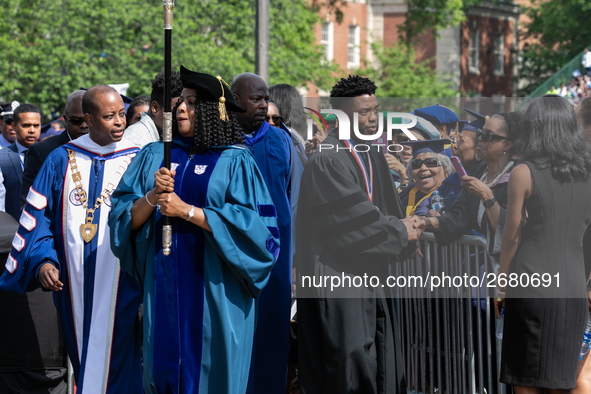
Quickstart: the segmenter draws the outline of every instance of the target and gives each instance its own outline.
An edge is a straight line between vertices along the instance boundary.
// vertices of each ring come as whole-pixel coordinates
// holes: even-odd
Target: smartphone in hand
[[[463,167],[460,161],[456,156],[452,156],[451,159],[452,164],[456,171],[460,177],[460,180],[463,176],[467,176],[468,175],[464,168]]]

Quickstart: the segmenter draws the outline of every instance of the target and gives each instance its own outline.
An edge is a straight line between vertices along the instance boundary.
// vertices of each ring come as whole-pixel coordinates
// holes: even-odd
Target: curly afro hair
[[[193,148],[204,149],[216,146],[224,146],[236,144],[244,144],[244,134],[236,119],[235,114],[231,111],[227,111],[229,120],[225,122],[219,118],[218,102],[214,102],[199,96],[195,105],[195,132]],[[180,98],[173,110],[173,134],[178,134],[178,125],[176,120],[176,116],[178,108],[182,102]]]
[[[349,75],[346,79],[342,78],[338,83],[333,86],[330,95],[330,103],[333,108],[341,108],[345,100],[339,100],[339,98],[354,97],[365,95],[373,95],[377,89],[377,86],[370,79],[355,75]]]
[[[150,102],[155,101],[160,105],[158,106],[164,107],[164,94],[165,96],[164,88],[165,80],[163,72],[156,74],[154,79],[151,80],[152,91],[150,97]],[[183,88],[180,77],[180,72],[173,70],[171,72],[171,98],[180,97]]]

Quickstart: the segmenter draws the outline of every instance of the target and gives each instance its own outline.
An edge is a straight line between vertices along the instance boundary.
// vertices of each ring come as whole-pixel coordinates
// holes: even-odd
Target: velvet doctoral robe
[[[212,232],[208,232],[181,218],[172,218],[173,230],[172,251],[169,256],[163,256],[161,242],[162,216],[156,209],[146,223],[136,230],[131,231],[131,209],[134,203],[154,187],[154,173],[161,167],[163,159],[163,143],[157,142],[145,146],[130,167],[113,196],[113,209],[110,219],[114,252],[121,258],[122,267],[140,280],[144,288],[144,380],[147,392],[171,393],[244,393],[247,385],[256,319],[256,301],[267,282],[279,251],[276,211],[261,175],[249,151],[242,147],[213,148],[193,154],[183,142],[174,140],[172,150],[172,168],[176,170],[175,191],[183,201],[203,209]]]
[[[128,167],[122,165],[140,150],[124,141],[103,146],[98,145],[85,135],[53,151],[46,160],[27,196],[27,203],[19,221],[20,227],[14,238],[12,250],[6,263],[6,271],[0,279],[0,289],[19,292],[30,291],[40,286],[37,276],[41,266],[49,262],[58,269],[63,290],[54,292],[54,301],[58,310],[67,351],[73,366],[78,394],[99,393],[142,393],[141,360],[139,339],[136,335],[136,318],[141,299],[141,289],[137,280],[122,270],[110,247],[108,220],[111,202],[107,197],[94,214],[94,224],[98,225],[96,234],[88,244],[82,238],[80,226],[85,223],[86,211],[76,191],[69,162],[67,149],[74,151],[77,167],[82,179],[82,184],[87,194],[89,206],[94,206],[97,198],[110,182],[119,181],[119,174]]]
[[[382,393],[397,394],[406,392],[400,333],[397,327],[393,292],[386,287],[343,287],[332,292],[330,286],[303,285],[303,277],[377,275],[383,281],[392,274],[393,264],[405,258],[416,249],[414,243],[409,243],[406,227],[400,220],[405,214],[384,156],[373,149],[364,159],[368,174],[367,178],[358,162],[333,131],[322,143],[336,148],[319,150],[309,158],[301,182],[296,230],[297,251],[294,260],[298,276],[298,358],[301,389],[303,394],[357,393],[372,394]],[[367,184],[374,184],[369,194]]]
[[[277,212],[277,218],[281,244],[280,254],[271,274],[267,285],[260,295],[252,365],[248,393],[266,394],[284,391],[286,383],[289,343],[291,296],[291,263],[292,259],[291,242],[291,220],[292,208],[290,204],[292,188],[291,189],[292,162],[297,159],[289,134],[285,131],[271,126],[265,121],[258,131],[246,139],[246,144],[252,152],[268,188]]]

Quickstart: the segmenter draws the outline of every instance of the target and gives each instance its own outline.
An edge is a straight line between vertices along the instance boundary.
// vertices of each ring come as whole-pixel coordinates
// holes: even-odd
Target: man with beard
[[[387,287],[344,287],[332,294],[330,287],[306,287],[303,276],[351,276],[377,275],[384,284],[394,263],[407,257],[415,250],[414,242],[420,234],[417,217],[405,217],[403,208],[390,175],[386,158],[372,146],[354,136],[352,140],[339,140],[338,130],[333,130],[308,161],[302,177],[296,229],[296,245],[306,245],[297,249],[295,260],[298,277],[298,353],[300,385],[303,394],[359,393],[370,394],[386,393],[393,394],[406,393],[400,335],[397,329],[392,290]],[[378,124],[378,102],[375,96],[376,86],[370,79],[350,75],[336,84],[331,91],[331,106],[342,111],[351,119],[358,113],[358,128],[361,134],[375,135]]]
[[[142,294],[138,281],[120,269],[119,261],[111,251],[108,218],[110,210],[110,196],[133,158],[139,149],[121,140],[125,127],[125,109],[121,97],[113,88],[102,85],[89,89],[82,98],[82,106],[89,129],[89,133],[55,150],[47,159],[27,196],[27,204],[19,221],[20,225],[12,244],[12,250],[5,265],[6,270],[0,279],[0,289],[20,292],[31,291],[41,286],[53,292],[69,357],[72,363],[78,393],[122,393],[143,394],[141,370],[140,344],[136,334],[136,317]]]
[[[31,145],[28,152],[27,159],[24,168],[20,192],[20,206],[21,212],[24,208],[26,203],[26,198],[30,187],[33,183],[46,158],[57,148],[83,135],[88,133],[88,125],[84,117],[84,113],[82,109],[82,98],[85,92],[84,90],[77,90],[70,94],[67,99],[65,106],[65,111],[66,130],[54,138],[48,138],[38,143]]]
[[[270,126],[265,120],[268,109],[269,94],[267,85],[260,76],[250,73],[244,73],[237,76],[232,83],[231,90],[238,105],[247,110],[245,113],[236,113],[236,118],[245,133],[245,143],[253,154],[271,195],[276,211],[271,214],[277,218],[279,231],[280,241],[280,252],[267,284],[259,296],[257,322],[249,382],[248,393],[279,393],[285,391],[286,383],[289,343],[291,295],[291,217],[290,199],[291,159],[297,157],[287,131]]]

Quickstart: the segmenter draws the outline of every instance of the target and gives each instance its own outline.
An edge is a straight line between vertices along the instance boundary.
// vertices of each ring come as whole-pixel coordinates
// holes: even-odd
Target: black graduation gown
[[[370,155],[372,161],[374,178],[373,203],[368,197],[362,171],[349,151],[332,149],[317,152],[308,160],[302,177],[296,228],[296,243],[298,247],[294,260],[298,275],[298,355],[301,390],[302,394],[359,393],[406,393],[400,334],[397,327],[394,300],[389,288],[347,288],[338,295],[349,298],[337,298],[326,288],[305,289],[300,286],[302,277],[308,275],[379,275],[383,284],[394,263],[409,256],[415,249],[414,243],[409,243],[406,228],[399,220],[405,216],[384,155],[373,150]],[[332,133],[322,144],[345,147]]]

